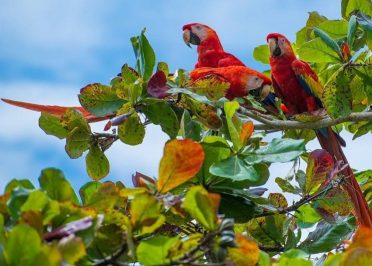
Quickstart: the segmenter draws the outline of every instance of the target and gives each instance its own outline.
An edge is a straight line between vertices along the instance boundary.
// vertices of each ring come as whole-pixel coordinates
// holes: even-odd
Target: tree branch
[[[305,122],[275,119],[274,117],[270,120],[267,115],[264,116],[259,113],[240,107],[238,111],[242,114],[247,116],[263,124],[256,124],[254,129],[263,130],[272,130],[279,129],[277,130],[294,129],[316,129],[333,126],[346,122],[371,121],[372,121],[372,112],[366,112],[352,113],[347,116],[333,119],[328,116],[316,121],[309,122]]]
[[[254,216],[254,218],[264,217],[269,216],[281,214],[285,214],[293,211],[297,211],[298,208],[305,204],[310,202],[320,196],[326,193],[335,188],[335,186],[331,185],[329,185],[322,190],[317,193],[311,196],[307,196],[296,202],[292,205],[286,208],[282,209],[278,209],[277,211],[265,212]]]

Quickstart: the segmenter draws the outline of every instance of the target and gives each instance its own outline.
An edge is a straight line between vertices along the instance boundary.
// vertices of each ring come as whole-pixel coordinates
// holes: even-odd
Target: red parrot
[[[266,93],[266,95],[270,93],[271,80],[267,77],[261,73],[252,69],[242,66],[229,66],[227,67],[212,68],[210,67],[196,68],[190,72],[190,77],[192,81],[205,78],[212,75],[216,77],[223,82],[229,83],[229,87],[225,95],[227,99],[231,100],[237,97],[241,97],[245,96],[252,90],[259,90]]]
[[[192,23],[183,26],[183,38],[186,44],[190,47],[190,43],[198,46],[197,49],[198,57],[198,61],[194,68],[207,67],[214,67],[237,66],[246,66],[240,60],[231,54],[225,52],[222,46],[218,36],[216,32],[211,28],[209,26],[198,23]]]
[[[297,59],[289,41],[286,37],[278,33],[272,33],[267,36],[267,40],[270,52],[270,62],[273,84],[276,95],[281,99],[288,109],[290,114],[296,114],[304,112],[312,112],[323,107],[320,99],[323,92],[323,88],[319,81],[318,77],[308,63]],[[349,195],[354,206],[355,214],[359,223],[365,226],[372,227],[372,213],[369,209],[366,201],[350,166],[342,150],[341,146],[345,146],[344,140],[330,127],[316,130],[317,137],[323,149],[327,150],[334,158],[337,161],[341,161],[348,166],[341,172],[346,178],[343,186]]]
[[[197,46],[198,60],[197,64],[195,65],[195,69],[203,67],[215,68],[233,66],[241,66],[246,68],[246,72],[258,72],[247,67],[237,58],[233,55],[224,51],[218,36],[216,32],[211,28],[209,26],[198,23],[192,23],[183,26],[183,38],[185,43],[190,47],[190,43]],[[267,90],[253,90],[249,93],[254,96],[263,103],[263,106],[270,107],[270,112],[277,113],[274,94],[270,92],[269,87],[265,87]],[[248,95],[248,91],[243,89],[245,86],[240,86],[242,91],[235,87],[233,92],[229,91],[226,97],[231,100],[235,97],[242,97]],[[286,112],[285,105],[281,109]],[[236,73],[240,71],[239,69]]]
[[[19,101],[16,101],[8,99],[4,99],[2,98],[1,100],[9,104],[27,109],[40,112],[45,112],[55,116],[63,116],[66,111],[71,108],[72,108],[80,112],[86,119],[89,123],[92,122],[97,122],[105,120],[110,118],[110,116],[99,117],[92,114],[82,107],[68,107],[60,106],[42,105],[31,103]]]

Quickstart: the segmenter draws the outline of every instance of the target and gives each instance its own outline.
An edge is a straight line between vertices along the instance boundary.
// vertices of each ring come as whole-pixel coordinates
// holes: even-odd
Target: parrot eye
[[[197,25],[196,28],[197,30],[201,30],[201,26],[199,25]]]

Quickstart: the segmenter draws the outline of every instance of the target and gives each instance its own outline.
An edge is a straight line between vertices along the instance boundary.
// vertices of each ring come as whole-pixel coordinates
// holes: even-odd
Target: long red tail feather
[[[368,204],[364,197],[359,185],[356,179],[350,166],[348,165],[342,172],[343,176],[346,176],[344,184],[343,182],[343,187],[347,192],[353,204],[356,217],[359,224],[369,227],[372,227],[372,213],[369,209]],[[319,141],[322,148],[326,150],[338,161],[342,161],[346,164],[349,164],[343,152],[335,132],[331,128],[327,128],[328,134],[329,135],[326,137],[317,131],[317,136]]]
[[[72,108],[82,113],[82,115],[86,118],[88,122],[96,122],[105,120],[110,118],[111,116],[100,117],[92,114],[86,110],[82,107],[68,107],[64,106],[48,105],[43,105],[25,102],[6,99],[2,98],[1,100],[11,105],[12,105],[30,110],[40,112],[44,112],[57,116],[62,116],[68,109]]]

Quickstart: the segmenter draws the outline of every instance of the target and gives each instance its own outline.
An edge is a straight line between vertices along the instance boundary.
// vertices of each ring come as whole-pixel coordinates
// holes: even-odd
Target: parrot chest
[[[312,96],[308,95],[297,79],[290,65],[282,65],[281,67],[273,69],[272,74],[278,86],[279,94],[282,95],[282,100],[289,108],[291,113],[299,113],[313,111],[315,107],[315,103],[313,104],[314,101]]]

